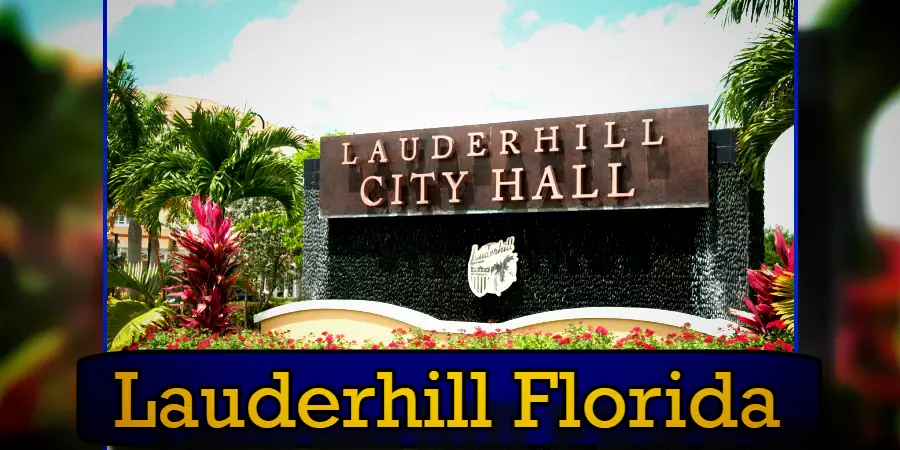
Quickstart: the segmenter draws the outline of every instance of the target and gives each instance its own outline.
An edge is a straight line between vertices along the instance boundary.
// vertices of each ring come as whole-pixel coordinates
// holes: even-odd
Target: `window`
[[[115,225],[122,226],[127,226],[128,224],[128,219],[124,216],[116,216],[115,221]]]

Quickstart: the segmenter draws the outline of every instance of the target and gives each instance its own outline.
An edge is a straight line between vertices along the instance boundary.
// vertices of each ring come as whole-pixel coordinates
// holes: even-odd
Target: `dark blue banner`
[[[779,444],[808,442],[817,434],[819,424],[820,366],[817,360],[797,354],[754,351],[401,351],[147,351],[106,353],[79,361],[77,386],[78,432],[84,440],[107,445],[388,445],[715,444]]]

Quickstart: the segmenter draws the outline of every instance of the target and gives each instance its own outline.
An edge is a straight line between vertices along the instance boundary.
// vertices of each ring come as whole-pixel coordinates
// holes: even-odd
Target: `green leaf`
[[[107,310],[107,343],[109,351],[121,350],[138,340],[143,334],[145,329],[151,325],[165,326],[169,323],[169,319],[174,313],[166,306],[157,306],[152,308],[143,302],[131,300],[120,300],[111,303]]]
[[[737,160],[743,172],[749,175],[752,183],[757,187],[762,186],[766,158],[774,142],[793,125],[793,101],[794,57],[793,22],[792,17],[790,21],[776,19],[765,32],[735,56],[726,74],[722,77],[723,91],[711,109],[710,119],[715,125],[733,125],[737,136],[736,148]]]
[[[142,263],[138,263],[130,265],[126,264],[121,267],[110,265],[108,269],[107,281],[109,287],[122,287],[127,288],[140,295],[145,303],[152,304],[161,296],[161,282],[158,269],[155,265],[148,268],[144,268]]]

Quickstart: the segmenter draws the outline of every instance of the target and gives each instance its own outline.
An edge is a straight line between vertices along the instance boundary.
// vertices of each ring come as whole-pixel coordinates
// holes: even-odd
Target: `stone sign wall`
[[[320,212],[325,217],[396,215],[419,215],[640,208],[651,207],[706,207],[708,203],[707,131],[708,107],[704,105],[630,112],[417,130],[325,137],[321,141]]]
[[[670,310],[710,318],[729,318],[727,308],[740,306],[742,296],[747,294],[746,267],[757,267],[763,257],[763,191],[752,189],[733,162],[733,133],[729,130],[708,131],[708,172],[705,183],[708,190],[708,208],[664,208],[555,212],[528,214],[478,214],[402,217],[324,218],[320,209],[320,183],[325,180],[317,160],[306,161],[305,245],[303,259],[303,295],[305,299],[349,299],[378,301],[410,308],[444,320],[500,322],[535,313],[588,306],[644,307]],[[469,286],[468,273],[472,246],[507,240],[513,236],[518,267],[515,281],[499,297],[490,294],[478,298]]]

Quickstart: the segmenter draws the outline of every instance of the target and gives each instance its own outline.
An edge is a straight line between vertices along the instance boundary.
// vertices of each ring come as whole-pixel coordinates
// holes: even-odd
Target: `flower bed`
[[[602,327],[583,325],[572,326],[563,333],[555,334],[530,330],[521,334],[500,330],[488,331],[479,329],[476,333],[467,335],[451,335],[414,329],[409,331],[401,329],[394,330],[392,343],[347,341],[343,335],[324,332],[320,336],[311,335],[298,339],[291,338],[284,334],[270,332],[265,334],[249,330],[243,330],[229,334],[208,333],[189,327],[174,328],[168,330],[148,329],[145,336],[127,350],[167,349],[254,350],[272,349],[317,350],[333,350],[359,348],[376,350],[385,349],[507,349],[531,350],[546,349],[572,350],[579,349],[599,350],[620,349],[670,350],[703,349],[793,351],[793,336],[783,330],[762,337],[731,328],[718,337],[708,336],[690,329],[690,324],[685,324],[680,333],[659,336],[651,329],[634,328],[627,336],[617,337]]]

